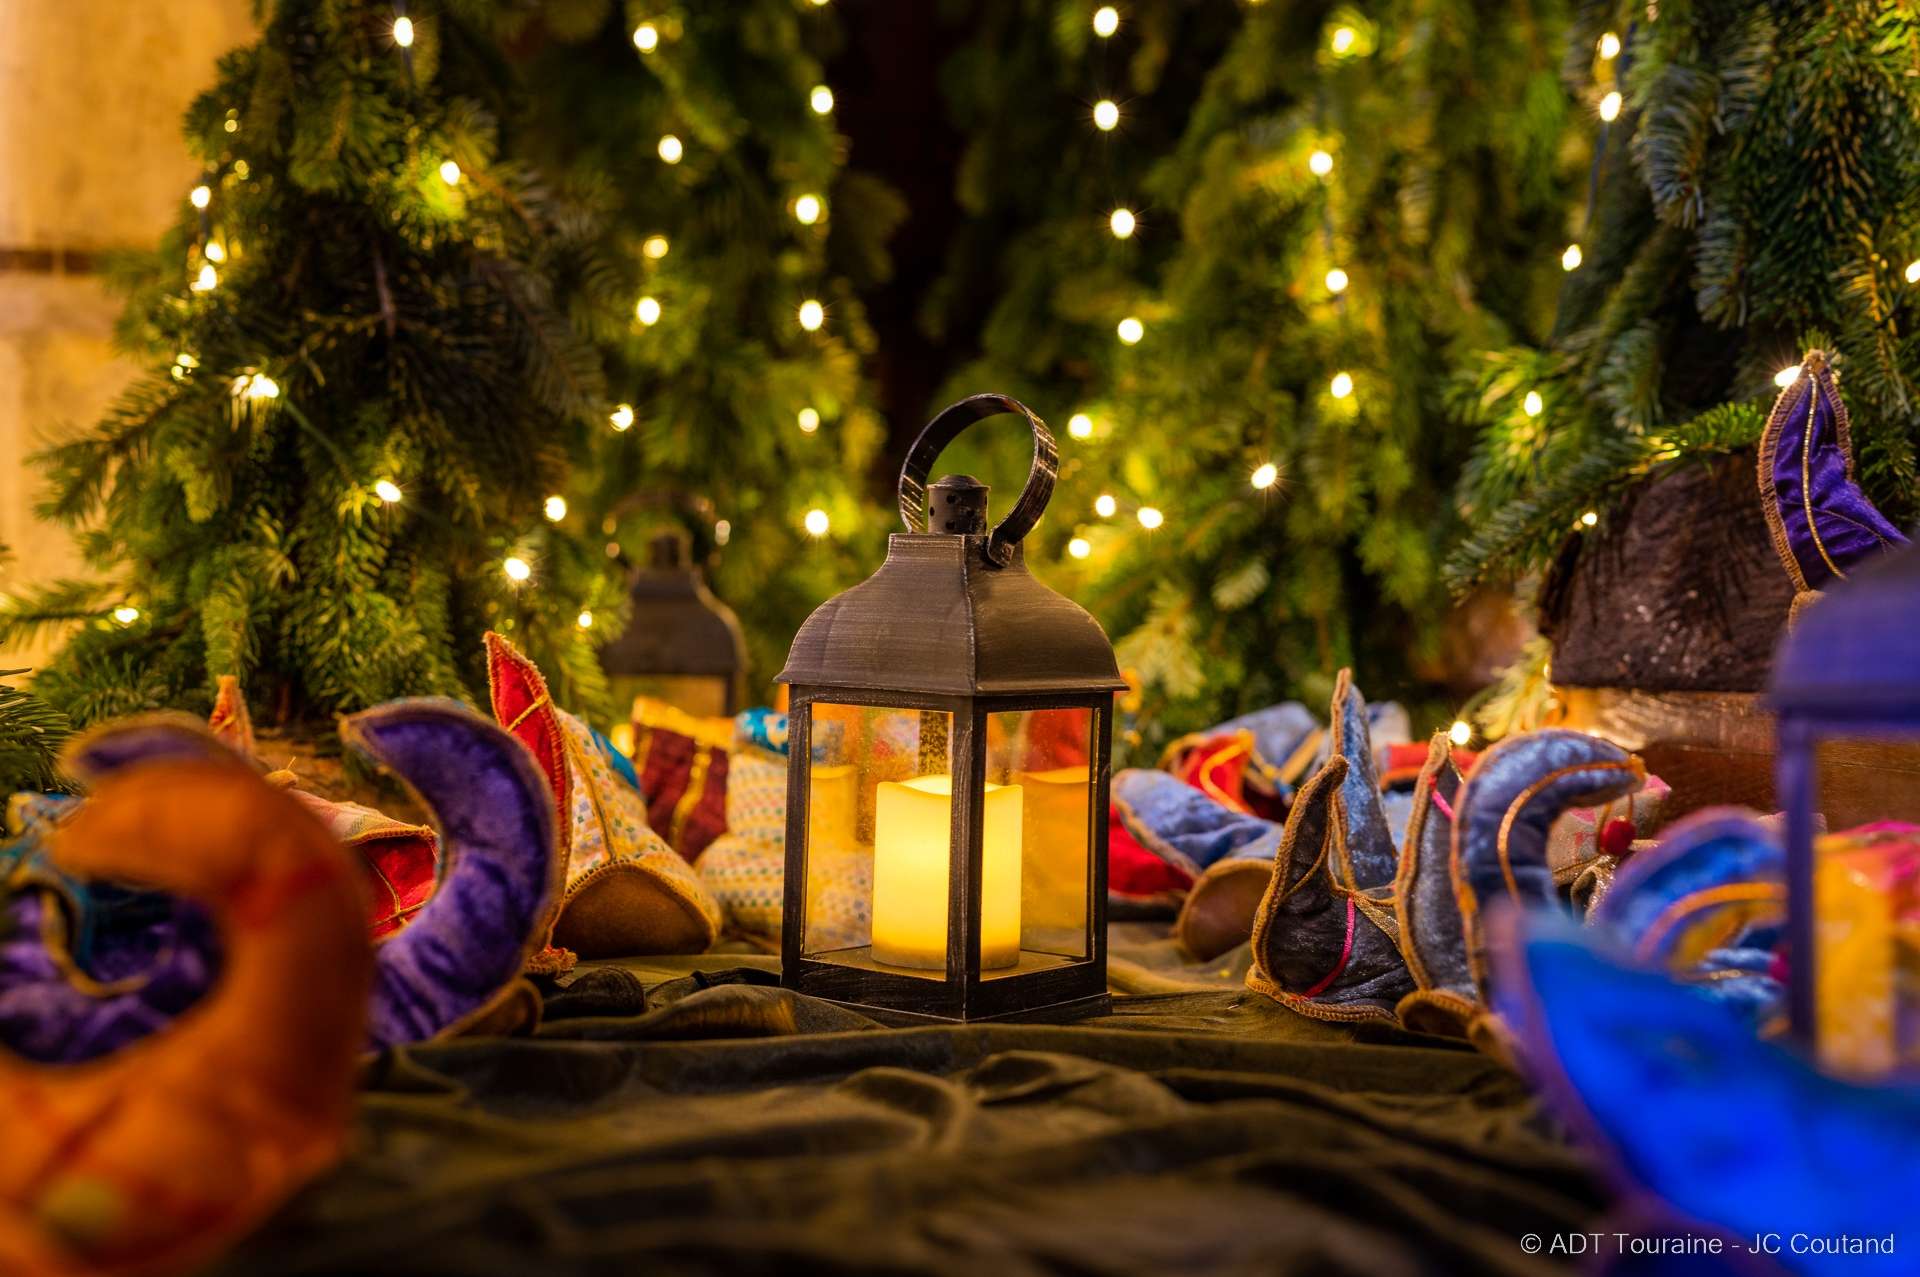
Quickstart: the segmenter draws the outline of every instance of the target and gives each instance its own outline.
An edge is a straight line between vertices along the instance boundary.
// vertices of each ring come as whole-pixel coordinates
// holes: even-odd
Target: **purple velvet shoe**
[[[545,779],[532,755],[507,731],[454,701],[422,698],[391,702],[352,716],[342,730],[349,743],[408,783],[432,814],[443,835],[441,882],[411,924],[378,945],[368,1035],[376,1049],[457,1033],[487,1018],[504,1002],[518,996],[518,976],[528,957],[544,945],[562,889],[565,868]]]
[[[1877,510],[1855,483],[1848,414],[1823,351],[1808,351],[1797,376],[1779,395],[1759,443],[1758,479],[1764,513],[1782,563],[1800,594],[1821,590],[1882,551],[1906,545],[1908,539]]]

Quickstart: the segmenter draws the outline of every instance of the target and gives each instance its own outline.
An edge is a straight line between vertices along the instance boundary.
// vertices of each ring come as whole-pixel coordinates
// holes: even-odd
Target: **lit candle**
[[[952,781],[948,775],[926,775],[902,782],[883,782],[877,786],[873,896],[873,958],[880,963],[924,969],[945,969],[947,960]],[[1022,787],[987,783],[983,802],[981,924],[981,968],[1016,966],[1020,953]]]

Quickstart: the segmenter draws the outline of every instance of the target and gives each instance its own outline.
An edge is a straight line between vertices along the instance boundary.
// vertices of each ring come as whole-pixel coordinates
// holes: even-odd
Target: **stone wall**
[[[150,244],[177,213],[198,172],[179,135],[180,118],[189,101],[212,81],[216,58],[251,35],[250,0],[5,0],[0,3],[0,540],[15,556],[0,571],[0,591],[76,572],[80,566],[66,533],[35,521],[32,510],[41,483],[24,458],[40,442],[93,420],[135,372],[111,347],[111,329],[119,308],[94,271],[100,250]],[[45,653],[40,649],[0,651],[0,668],[31,663]]]

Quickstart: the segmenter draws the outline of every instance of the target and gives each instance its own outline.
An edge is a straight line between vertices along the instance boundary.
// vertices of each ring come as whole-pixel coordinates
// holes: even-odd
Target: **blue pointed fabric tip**
[[[1817,1275],[1912,1272],[1911,1239],[1920,1236],[1920,1194],[1914,1193],[1913,1151],[1920,1146],[1920,1085],[1861,1085],[1824,1075],[1794,1050],[1758,1038],[1743,1011],[1656,971],[1637,969],[1611,948],[1609,939],[1564,917],[1507,910],[1490,921],[1496,972],[1494,1004],[1517,1035],[1525,1063],[1552,1108],[1593,1143],[1624,1193],[1671,1219],[1701,1223],[1747,1246],[1757,1237],[1801,1238],[1803,1252],[1779,1256],[1796,1271]],[[1820,1252],[1819,1246],[1900,1247],[1894,1254]]]

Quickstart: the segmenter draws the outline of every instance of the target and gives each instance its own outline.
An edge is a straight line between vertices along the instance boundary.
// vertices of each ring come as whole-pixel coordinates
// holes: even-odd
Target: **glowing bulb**
[[[1353,393],[1354,385],[1351,375],[1344,370],[1335,374],[1330,381],[1329,390],[1332,397],[1338,400],[1343,400],[1347,398]]]
[[[568,504],[564,497],[559,495],[551,495],[544,500],[543,513],[548,520],[556,523],[561,521],[565,518],[568,511]]]
[[[1583,260],[1583,256],[1579,243],[1568,244],[1561,257],[1561,264],[1564,271],[1570,272],[1579,268]]]
[[[576,619],[576,624],[579,629],[584,630],[591,629],[594,623],[594,617],[592,611],[587,609],[582,609]]]
[[[224,262],[227,255],[223,246],[217,241],[209,241],[204,249],[205,255],[209,261],[216,263]]]
[[[1132,210],[1122,207],[1114,210],[1110,215],[1109,224],[1112,234],[1118,239],[1128,239],[1136,228],[1136,218]]]
[[[830,525],[829,517],[823,509],[815,508],[808,511],[804,518],[804,528],[809,535],[817,538],[823,536],[828,532]]]
[[[211,191],[209,186],[203,184],[194,187],[190,193],[190,201],[193,207],[203,211],[209,207],[211,199]]]
[[[230,113],[223,123],[224,131],[230,134],[236,133],[240,127],[237,115]]]
[[[1580,515],[1580,522],[1584,527],[1591,528],[1597,525],[1598,519],[1597,511],[1589,510]]]
[[[1117,512],[1117,501],[1112,495],[1102,493],[1095,499],[1094,506],[1096,513],[1103,518],[1110,518]]]
[[[797,319],[802,328],[810,332],[819,330],[824,322],[824,308],[818,300],[808,299],[801,304],[797,312]]]
[[[1920,283],[1920,259],[1909,263],[1905,269],[1904,276],[1909,284]]]
[[[1539,392],[1530,390],[1525,396],[1523,402],[1523,410],[1526,416],[1530,418],[1539,416],[1544,409],[1544,401]]]
[[[1137,512],[1137,519],[1141,526],[1148,530],[1153,530],[1162,526],[1164,519],[1161,511],[1151,506],[1143,506]]]
[[[1774,378],[1775,385],[1784,388],[1793,384],[1801,373],[1798,364],[1780,369]]]
[[[1120,23],[1120,15],[1115,7],[1108,5],[1096,10],[1092,18],[1092,29],[1097,36],[1104,39],[1112,37],[1118,30]]]
[[[811,0],[811,3],[816,7],[823,7],[831,1],[829,0]]]
[[[1333,171],[1334,161],[1330,153],[1323,149],[1316,149],[1309,155],[1309,169],[1314,175],[1325,178]]]
[[[280,388],[273,379],[262,373],[257,373],[242,379],[244,392],[249,399],[268,400],[279,398]]]
[[[401,48],[409,48],[413,45],[415,36],[414,26],[410,18],[406,16],[400,16],[395,19],[392,26],[392,35],[395,43]]]
[[[1473,733],[1471,725],[1464,720],[1456,720],[1451,726],[1448,733],[1450,741],[1456,746],[1463,747],[1470,743]]]
[[[1094,432],[1094,424],[1090,416],[1085,413],[1075,413],[1070,418],[1068,424],[1068,432],[1072,438],[1083,440],[1091,438]]]
[[[517,583],[523,583],[530,579],[532,572],[530,565],[522,558],[515,556],[504,559],[503,570],[510,581]]]
[[[1325,277],[1325,285],[1330,293],[1338,295],[1346,290],[1350,282],[1348,274],[1341,268],[1335,267],[1328,270]]]
[[[655,234],[648,237],[643,243],[642,253],[648,258],[654,260],[659,260],[665,257],[671,249],[668,239],[663,235]]]
[[[609,420],[613,429],[618,432],[623,432],[631,428],[635,420],[635,412],[630,404],[621,403],[609,414]]]
[[[797,426],[803,433],[811,434],[817,431],[821,423],[821,418],[819,412],[809,405],[801,409],[798,414]]]
[[[1081,537],[1074,537],[1069,541],[1067,549],[1070,556],[1076,559],[1085,559],[1089,557],[1091,552],[1090,542]]]
[[[113,619],[121,625],[126,626],[133,624],[141,615],[139,609],[131,605],[123,605],[114,609],[112,613]]]
[[[632,36],[633,43],[641,53],[652,53],[659,45],[659,31],[653,23],[647,22],[636,27]]]
[[[1117,126],[1121,114],[1116,103],[1107,99],[1102,99],[1093,107],[1093,120],[1097,128],[1103,131],[1111,131]]]
[[[1623,101],[1622,96],[1618,91],[1610,91],[1602,97],[1598,105],[1598,113],[1601,120],[1607,122],[1615,120],[1619,115]]]
[[[668,164],[677,164],[683,156],[683,146],[679,138],[672,134],[666,134],[660,138],[657,149],[659,157]]]
[[[793,205],[793,213],[797,221],[804,225],[813,225],[819,221],[823,211],[822,202],[818,196],[807,194],[797,198]]]
[[[652,326],[658,322],[662,314],[662,304],[655,298],[649,295],[641,297],[636,303],[635,312],[636,319],[644,326]]]
[[[1601,59],[1610,60],[1618,56],[1621,49],[1620,37],[1615,33],[1610,31],[1603,34],[1598,40],[1598,53]]]
[[[1253,472],[1250,478],[1251,485],[1254,489],[1263,491],[1269,489],[1278,481],[1278,467],[1274,463],[1268,462],[1260,465]]]
[[[1144,337],[1144,325],[1137,317],[1129,316],[1119,321],[1116,331],[1119,339],[1122,343],[1130,346],[1139,342]]]
[[[834,107],[834,95],[828,86],[823,84],[814,86],[809,95],[809,104],[815,113],[823,115],[830,113]]]
[[[374,492],[382,502],[390,505],[399,503],[403,497],[402,491],[392,480],[383,478],[374,484]]]
[[[1336,55],[1345,55],[1353,50],[1358,35],[1352,27],[1344,25],[1336,28],[1332,33],[1330,40],[1330,48]]]
[[[462,174],[460,167],[455,161],[449,159],[441,163],[438,172],[443,182],[450,186],[458,185]]]
[[[204,263],[190,285],[193,292],[208,292],[216,288],[218,284],[218,275],[213,265]]]
[[[721,519],[714,523],[714,536],[716,545],[724,547],[730,542],[731,532],[731,524],[729,520]]]

